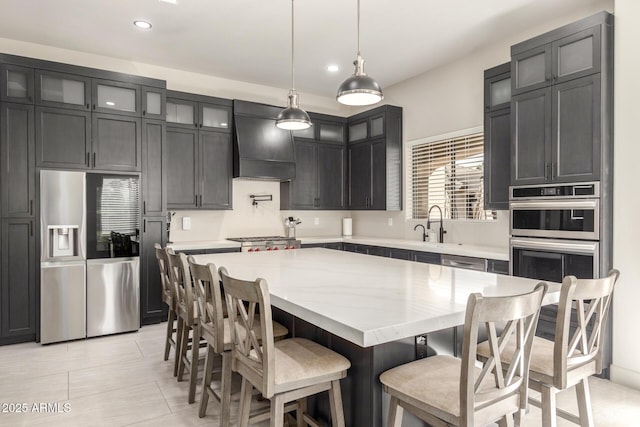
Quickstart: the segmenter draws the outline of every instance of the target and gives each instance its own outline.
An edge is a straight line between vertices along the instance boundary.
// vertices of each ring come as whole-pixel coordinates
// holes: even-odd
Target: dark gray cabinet
[[[228,100],[174,91],[167,91],[166,109],[167,133],[167,209],[232,209],[233,148],[231,136],[231,110],[232,102]]]
[[[173,91],[168,91],[166,105],[166,120],[169,125],[176,127],[195,128],[208,130],[231,131],[231,101],[218,98],[208,97],[200,95]]]
[[[35,84],[36,104],[44,106],[87,111],[91,111],[91,78],[78,75],[44,70],[35,70]]]
[[[90,167],[91,163],[91,112],[48,107],[36,107],[35,111],[36,117],[36,163],[38,167],[45,167],[69,169],[86,169]]]
[[[600,73],[514,96],[513,101],[514,114],[512,124],[512,151],[514,155],[512,166],[512,185],[534,184],[552,182],[575,182],[600,180],[601,167],[601,140],[602,128]]]
[[[484,129],[484,209],[507,210],[509,197],[508,190],[510,184],[511,142],[511,113],[510,104],[511,98],[510,63],[506,63],[486,70],[484,74],[484,96],[485,100]]]
[[[129,117],[117,115],[100,113],[93,113],[92,118],[92,140],[91,167],[96,169],[118,171],[140,171],[142,162],[141,147],[141,119],[134,117]]]
[[[33,218],[2,218],[0,238],[2,255],[0,287],[0,334],[0,344],[7,344],[15,342],[30,341],[35,340],[36,326],[36,273],[37,269],[35,247],[35,226]]]
[[[189,129],[177,128],[168,125],[166,134],[167,136],[167,209],[196,209],[198,206],[199,187],[198,170],[198,131],[194,128]]]
[[[146,86],[142,86],[141,104],[142,114],[143,117],[149,119],[153,119],[166,120],[166,91],[165,89]]]
[[[232,146],[231,135],[225,132],[201,131],[196,129],[176,128],[170,125],[167,129],[167,209],[232,209]]]
[[[564,27],[513,47],[512,52],[513,94],[517,94],[554,84],[560,83],[600,72],[601,68],[602,45],[601,38],[601,25],[597,24],[586,29],[578,30],[582,26],[578,22]],[[546,43],[543,42],[558,36],[558,39]],[[538,43],[545,43],[541,45],[533,46]]]
[[[0,101],[34,104],[34,70],[30,68],[11,64],[0,64],[0,71],[1,76],[0,87]]]
[[[387,170],[386,147],[384,139],[378,139],[349,146],[349,171],[350,193],[350,208],[356,210],[385,210],[387,202]]]
[[[281,183],[281,210],[294,209],[305,210],[310,209],[339,210],[345,208],[346,176],[346,152],[344,144],[333,144],[321,141],[315,141],[295,139],[294,143],[296,160],[296,177],[292,181]]]
[[[0,157],[2,161],[0,168],[1,210],[3,217],[30,217],[34,216],[35,190],[35,140],[34,109],[33,105],[10,103],[0,103]]]
[[[142,182],[143,216],[164,216],[166,209],[166,180],[168,172],[166,166],[166,126],[164,121],[143,119],[142,124]]]
[[[311,210],[315,209],[330,210],[340,210],[346,208],[346,183],[347,177],[345,135],[346,127],[346,119],[339,117],[314,113],[310,113],[313,125],[309,128],[298,131],[293,131],[296,163],[296,175],[293,180],[281,183],[281,210]]]
[[[92,108],[94,112],[112,114],[126,115],[137,117],[141,117],[141,89],[140,85],[134,83],[99,79],[92,79]]]
[[[386,105],[348,118],[348,142],[349,198],[349,208],[353,210],[402,210],[402,108]]]
[[[512,153],[511,185],[540,184],[540,183],[597,181],[602,179],[603,171],[610,169],[612,130],[612,115],[611,100],[613,85],[613,15],[602,12],[513,46],[511,68],[513,97],[511,105]]]
[[[424,263],[434,264],[441,265],[441,254],[439,253],[422,252],[414,251],[413,254],[413,261]]]
[[[551,88],[546,87],[518,95],[512,96],[511,125],[511,150],[512,154],[511,171],[511,185],[521,185],[541,183],[551,180],[551,170],[550,157],[552,124],[551,97]]]
[[[200,194],[199,207],[205,209],[232,209],[232,164],[233,160],[231,135],[229,133],[210,131],[199,131],[199,147],[200,159],[198,167],[199,176]]]
[[[143,217],[141,240],[141,287],[140,291],[141,299],[141,324],[157,323],[165,319],[167,314],[168,308],[162,301],[162,286],[158,264],[155,253],[154,244],[159,243],[163,248],[166,244],[166,217]]]
[[[553,181],[571,182],[580,181],[596,181],[600,179],[601,167],[601,128],[602,124],[601,107],[601,74],[595,74],[582,78],[568,81],[552,86],[552,128],[551,151],[552,157],[548,160],[551,164],[551,176]]]

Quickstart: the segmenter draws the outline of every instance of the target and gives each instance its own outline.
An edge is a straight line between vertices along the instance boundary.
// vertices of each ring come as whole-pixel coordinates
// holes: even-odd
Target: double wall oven
[[[600,243],[600,184],[596,182],[573,184],[562,184],[510,187],[510,267],[512,275],[550,281],[559,282],[567,275],[574,275],[579,278],[590,278],[599,277],[601,260]]]

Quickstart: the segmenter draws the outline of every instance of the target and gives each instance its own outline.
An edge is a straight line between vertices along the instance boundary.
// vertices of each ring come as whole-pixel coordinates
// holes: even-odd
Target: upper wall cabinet
[[[165,89],[143,86],[142,89],[142,115],[144,118],[165,120],[166,116],[166,91]]]
[[[511,163],[511,118],[510,99],[511,101],[510,63],[506,63],[485,71],[484,76],[484,96],[485,100],[484,131],[484,209],[508,210],[508,189],[510,181],[510,168],[505,166]]]
[[[519,44],[512,46],[511,70],[513,95],[511,102],[511,185],[521,185],[557,182],[599,181],[611,165],[612,133],[613,55],[613,15],[602,12]]]
[[[15,65],[3,64],[0,67],[0,72],[2,76],[0,83],[0,100],[5,101],[32,104],[34,103],[34,70],[30,68]]]
[[[139,85],[131,83],[92,79],[92,107],[95,112],[135,116],[141,116],[141,106],[140,101],[141,89]]]
[[[402,210],[402,108],[393,106],[385,105],[348,118],[348,159],[349,181],[349,208],[356,210]]]
[[[513,93],[517,94],[601,72],[601,66],[603,50],[611,48],[603,45],[601,36],[602,30],[601,23],[591,17],[587,21],[583,20],[519,44],[512,47],[512,83]],[[600,14],[595,16],[602,19]]]
[[[167,209],[232,209],[232,191],[233,159],[231,135],[231,101],[223,99],[170,91],[167,95],[167,140],[166,144],[167,162]]]
[[[198,95],[179,92],[170,92],[167,102],[166,123],[172,126],[229,132],[231,131],[231,105],[216,104],[214,100],[217,99]]]
[[[345,135],[346,119],[340,117],[328,116],[310,113],[313,125],[307,129],[293,132],[296,163],[296,176],[293,180],[281,183],[281,209],[286,210],[294,209],[299,210],[338,210],[346,208],[347,177]]]
[[[90,111],[91,93],[91,78],[64,73],[36,70],[35,78],[36,80],[36,102],[38,105]]]

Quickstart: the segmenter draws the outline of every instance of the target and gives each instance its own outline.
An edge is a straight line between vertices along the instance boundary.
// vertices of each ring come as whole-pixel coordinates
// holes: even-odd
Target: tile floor
[[[187,404],[188,380],[178,383],[172,375],[172,361],[163,362],[163,341],[166,324],[142,327],[138,332],[45,346],[34,343],[0,346],[0,426],[153,426],[218,426],[218,407],[215,401],[210,402],[206,417],[201,419],[197,416],[200,391],[198,386],[196,404]],[[592,400],[596,426],[617,427],[640,426],[640,392],[593,377],[591,384]],[[566,410],[577,411],[573,393],[563,393],[558,398],[558,405]],[[540,411],[533,407],[524,424],[528,427],[540,425]],[[232,422],[235,423],[238,399],[236,395],[232,403]],[[561,419],[558,423],[558,427],[574,425]],[[16,413],[23,406],[27,413]]]

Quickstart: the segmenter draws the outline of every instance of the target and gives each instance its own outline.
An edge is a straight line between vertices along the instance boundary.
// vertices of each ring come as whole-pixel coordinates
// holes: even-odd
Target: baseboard
[[[611,381],[615,383],[627,386],[635,389],[640,390],[640,372],[631,370],[612,364],[610,367],[610,373]]]

